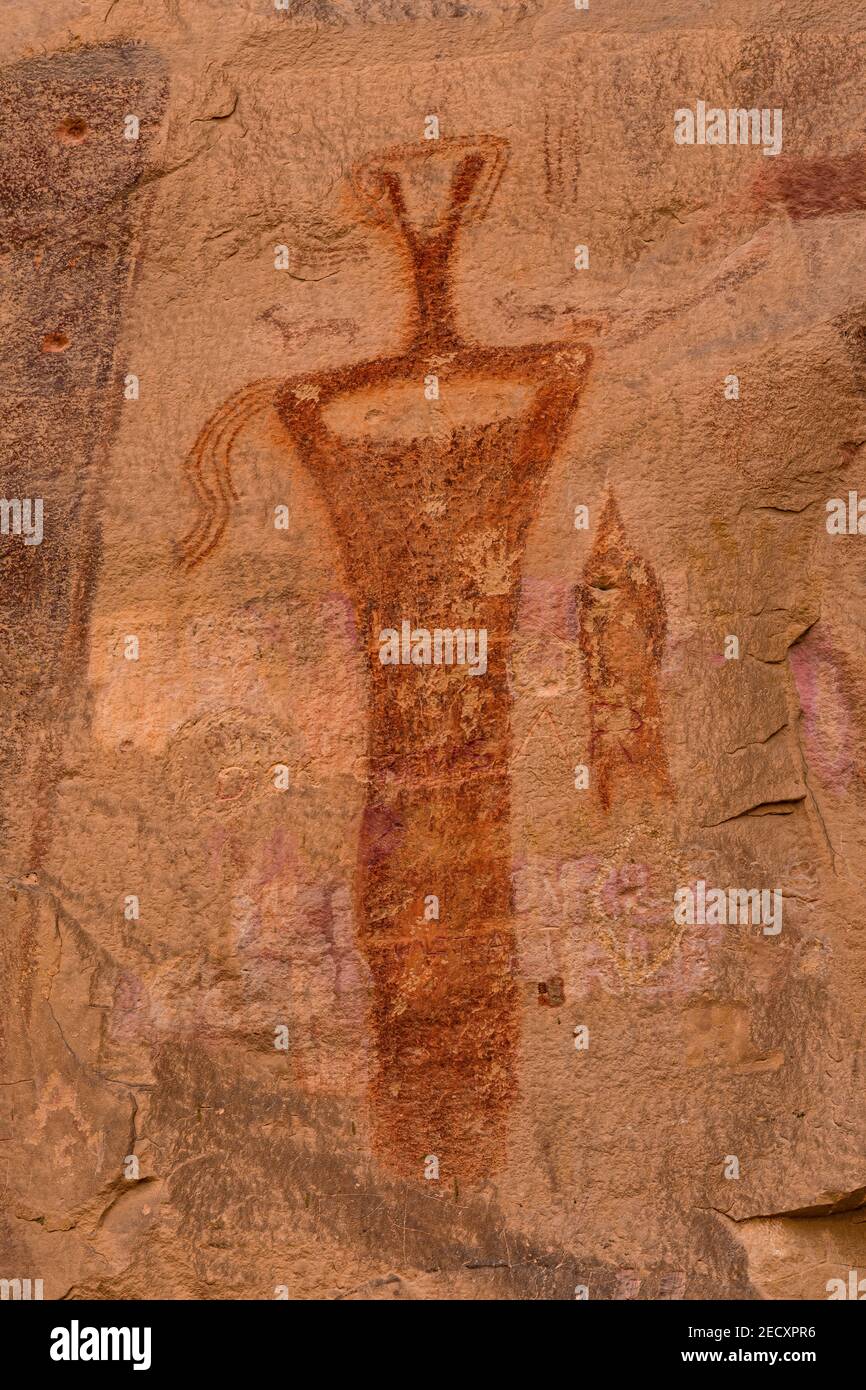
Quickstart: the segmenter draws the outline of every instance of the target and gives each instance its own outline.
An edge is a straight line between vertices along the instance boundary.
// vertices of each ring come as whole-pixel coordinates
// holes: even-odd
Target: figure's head
[[[452,225],[481,219],[485,214],[504,170],[508,147],[506,140],[495,137],[471,139],[441,137],[390,148],[361,163],[351,173],[351,183],[356,197],[369,220],[380,225],[400,225],[418,239],[435,237]]]

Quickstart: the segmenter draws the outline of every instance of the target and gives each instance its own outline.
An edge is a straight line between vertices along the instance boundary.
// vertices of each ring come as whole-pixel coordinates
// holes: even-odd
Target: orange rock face
[[[866,233],[861,94],[865,39],[846,7],[824,0],[798,31],[722,2],[698,22],[685,2],[660,20],[627,4],[367,2],[83,6],[62,0],[46,12],[14,7],[1,19],[6,68],[0,104],[1,339],[6,402],[0,515],[3,865],[0,1279],[43,1279],[46,1298],[550,1299],[817,1299],[865,1263],[863,1045],[864,636],[866,314],[857,289]]]

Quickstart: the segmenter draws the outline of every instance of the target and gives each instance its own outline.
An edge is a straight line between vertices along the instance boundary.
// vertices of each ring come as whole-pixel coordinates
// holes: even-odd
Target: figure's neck
[[[446,352],[456,350],[461,344],[457,330],[450,275],[450,264],[456,238],[456,227],[424,241],[417,240],[410,248],[413,262],[416,297],[415,320],[411,348],[424,353]]]

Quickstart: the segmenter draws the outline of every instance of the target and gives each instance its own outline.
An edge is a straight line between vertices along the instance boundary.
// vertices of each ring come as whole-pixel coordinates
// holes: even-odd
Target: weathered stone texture
[[[0,534],[0,683],[3,695],[0,981],[0,1277],[43,1277],[47,1298],[181,1298],[426,1299],[607,1298],[815,1299],[866,1261],[864,852],[866,848],[866,535],[828,532],[827,501],[866,491],[866,158],[862,149],[866,11],[851,3],[573,4],[565,0],[246,0],[59,0],[51,6],[8,5],[0,18],[0,363],[4,382],[1,496],[44,500],[42,544]],[[676,143],[675,112],[698,105],[783,112],[783,146]],[[677,921],[675,893],[695,884],[782,892],[782,927]],[[484,668],[434,662],[382,664],[380,632],[485,630]]]

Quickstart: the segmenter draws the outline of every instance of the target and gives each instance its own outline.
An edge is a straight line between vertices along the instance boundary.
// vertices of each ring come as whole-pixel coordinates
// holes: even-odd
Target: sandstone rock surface
[[[857,530],[857,498],[866,496],[866,178],[863,4],[589,0],[306,0],[58,0],[48,8],[17,0],[0,15],[0,357],[3,385],[0,677],[6,714],[1,789],[0,1278],[43,1278],[46,1298],[365,1299],[826,1298],[828,1281],[866,1268],[866,948],[862,918],[866,829],[866,537]],[[676,140],[677,112],[725,112],[725,140]],[[766,892],[736,921],[683,905]],[[853,527],[831,527],[833,498],[853,508]],[[727,112],[747,113],[737,142]]]

